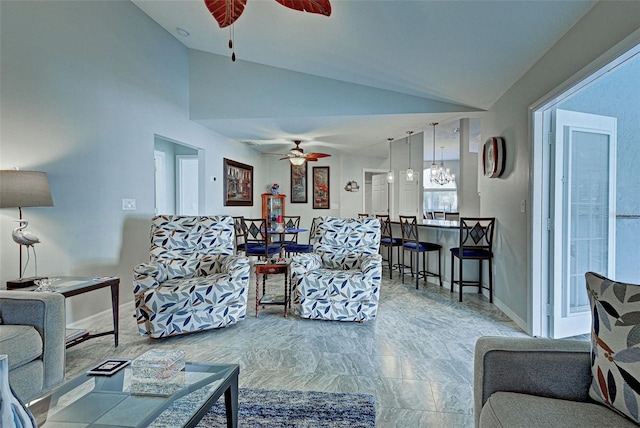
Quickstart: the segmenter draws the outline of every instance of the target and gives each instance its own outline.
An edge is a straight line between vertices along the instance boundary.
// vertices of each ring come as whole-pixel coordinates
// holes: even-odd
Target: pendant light
[[[435,127],[439,124],[435,122],[430,124],[433,128],[433,159],[430,170],[430,180],[432,183],[436,183],[440,185],[444,185],[449,183],[455,180],[455,175],[450,173],[450,169],[444,167],[443,155],[444,147],[441,147],[441,159],[440,166],[436,165],[435,152],[435,146],[436,148],[435,136],[436,134]]]
[[[392,138],[388,138],[389,144],[389,170],[387,174],[387,183],[389,183],[390,184],[394,182],[394,172],[392,164],[392,149],[391,144],[394,139]]]
[[[414,131],[407,131],[408,136],[407,141],[408,146],[409,150],[409,166],[406,172],[406,181],[413,181],[414,173],[413,169],[411,167],[411,136],[413,132]]]

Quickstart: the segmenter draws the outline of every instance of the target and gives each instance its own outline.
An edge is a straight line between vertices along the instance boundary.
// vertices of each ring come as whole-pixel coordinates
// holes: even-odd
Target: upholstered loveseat
[[[65,306],[64,297],[57,293],[39,293],[27,291],[12,291],[0,290],[0,354],[8,354],[10,385],[21,400],[28,401],[53,388],[64,380],[65,372]]]
[[[323,217],[317,222],[313,253],[295,255],[291,262],[292,280],[296,310],[302,318],[347,321],[366,321],[376,318],[382,272],[382,257],[378,253],[380,242],[380,220],[373,218],[345,218]]]
[[[228,326],[245,318],[250,268],[248,257],[234,255],[234,222],[232,216],[157,216],[152,219],[150,262],[136,266],[134,270],[134,291],[137,322],[141,335],[156,338]]]
[[[474,388],[476,425],[482,427],[630,427],[640,425],[640,285],[615,281],[593,272],[587,272],[584,278],[591,311],[591,342],[544,339],[506,338],[481,338],[476,343]]]
[[[633,422],[589,397],[589,389],[592,383],[590,343],[586,341],[526,338],[483,337],[476,342],[474,377],[474,399],[476,427],[580,427],[637,427]]]

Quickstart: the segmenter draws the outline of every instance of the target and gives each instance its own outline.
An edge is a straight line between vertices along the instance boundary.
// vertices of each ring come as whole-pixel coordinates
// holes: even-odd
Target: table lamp
[[[12,237],[19,245],[19,279],[7,282],[7,288],[21,288],[32,286],[37,278],[37,260],[35,260],[35,277],[23,278],[22,247],[27,246],[27,257],[29,246],[33,249],[35,259],[35,250],[32,245],[39,242],[36,236],[25,230],[28,223],[22,216],[22,207],[33,207],[54,206],[46,172],[15,170],[0,170],[0,208],[19,208],[19,226],[13,230]]]

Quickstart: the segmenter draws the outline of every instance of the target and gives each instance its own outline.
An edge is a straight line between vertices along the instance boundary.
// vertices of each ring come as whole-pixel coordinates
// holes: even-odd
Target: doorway
[[[590,331],[591,321],[584,274],[592,270],[616,281],[640,282],[640,266],[634,262],[640,255],[635,239],[640,231],[640,197],[636,195],[640,182],[634,160],[640,157],[638,115],[640,100],[640,46],[636,43],[631,49],[574,86],[533,109],[534,153],[532,208],[532,295],[531,322],[533,334],[558,338],[585,334]]]
[[[387,171],[378,169],[365,169],[363,171],[363,178],[364,188],[362,206],[364,210],[359,212],[367,213],[373,216],[380,215],[392,215],[393,209],[393,187],[387,181]]]
[[[155,188],[155,213],[171,215],[198,215],[204,204],[202,192],[203,174],[202,161],[203,151],[156,135],[154,142]]]

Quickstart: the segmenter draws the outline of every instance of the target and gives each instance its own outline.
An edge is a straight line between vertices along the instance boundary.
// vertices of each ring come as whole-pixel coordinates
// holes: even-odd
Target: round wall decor
[[[484,143],[483,150],[483,171],[485,176],[491,178],[500,177],[504,171],[505,167],[506,159],[504,138],[500,137],[491,137]]]

